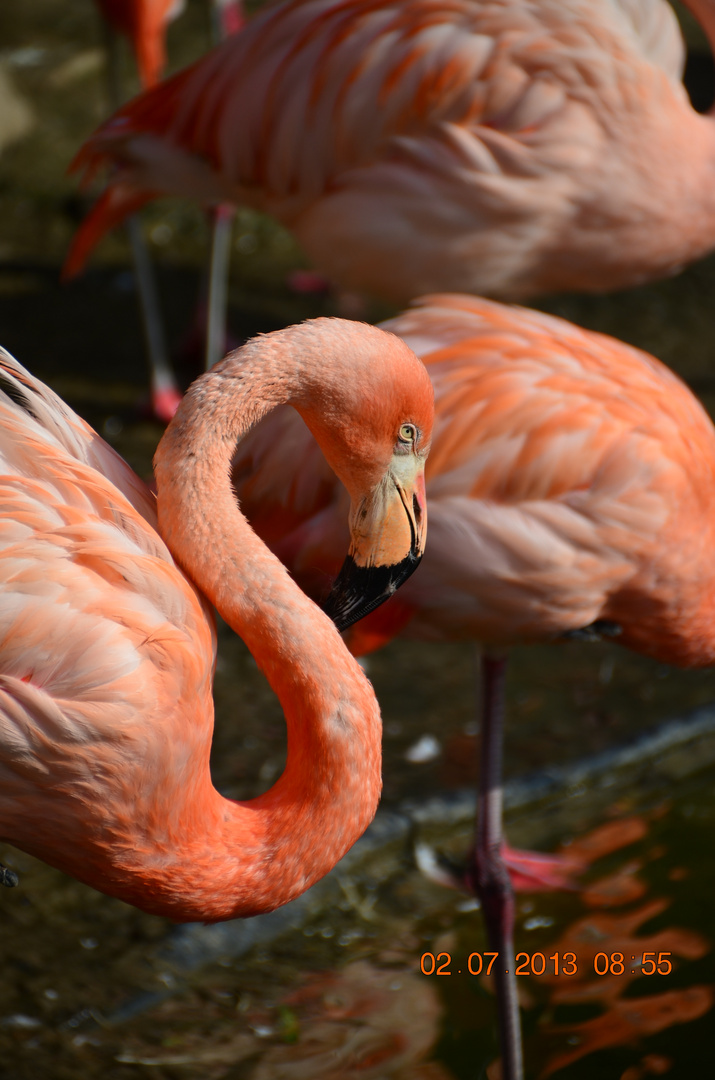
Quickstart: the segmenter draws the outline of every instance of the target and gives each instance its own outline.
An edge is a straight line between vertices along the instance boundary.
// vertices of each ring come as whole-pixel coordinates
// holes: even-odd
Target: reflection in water
[[[599,1015],[568,1024],[547,1020],[540,1033],[542,1038],[559,1037],[559,1042],[569,1047],[551,1052],[538,1076],[546,1077],[598,1050],[636,1044],[645,1037],[703,1016],[715,1003],[714,987],[701,985],[671,989],[664,978],[679,969],[679,960],[699,960],[710,951],[710,943],[700,932],[673,926],[651,933],[639,933],[644,925],[666,910],[672,901],[660,898],[645,899],[649,886],[644,878],[638,876],[647,859],[661,858],[666,852],[662,846],[653,847],[643,859],[630,858],[612,872],[590,884],[580,892],[583,905],[594,910],[573,922],[543,950],[547,954],[574,953],[578,959],[578,971],[571,978],[546,971],[539,984],[548,987],[549,1008],[597,1003],[604,1009]],[[649,821],[640,815],[608,823],[570,845],[568,851],[592,862],[635,842],[648,840]],[[649,1054],[637,1066],[627,1069],[621,1080],[631,1080],[668,1071],[672,1062],[665,1056]],[[603,909],[632,904],[640,899],[645,901],[625,911],[606,913]],[[638,980],[640,993],[628,993],[629,987]],[[657,818],[668,812],[665,806],[649,816]],[[671,872],[671,880],[683,875]]]
[[[405,968],[381,970],[365,960],[347,966],[340,972],[315,976],[305,987],[288,998],[285,1003],[294,1011],[300,1036],[295,1045],[276,1046],[270,1049],[250,1076],[250,1080],[375,1080],[389,1077],[395,1080],[451,1080],[451,1075],[440,1063],[423,1061],[437,1040],[442,1009],[434,986]]]
[[[125,1080],[127,1069],[148,1069],[157,1080],[369,1080],[474,1080],[478,1076],[499,1077],[491,979],[467,976],[464,959],[485,949],[481,920],[458,894],[438,888],[394,859],[394,853],[379,862],[375,877],[358,874],[333,908],[317,912],[303,931],[234,961],[228,956],[190,976],[163,1001],[142,1002],[141,991],[173,986],[164,945],[155,951],[147,934],[154,927],[161,942],[159,921],[113,902],[105,923],[98,921],[105,899],[83,891],[77,898],[89,923],[64,921],[55,945],[66,980],[51,966],[53,951],[43,934],[46,912],[31,926],[40,943],[35,949],[6,947],[5,985],[0,984],[0,1053],[18,1078],[78,1076]],[[713,934],[711,832],[715,801],[712,770],[695,784],[674,792],[672,805],[606,822],[561,849],[587,867],[583,888],[521,898],[517,948],[530,956],[532,972],[539,953],[546,957],[545,974],[520,978],[528,1080],[590,1080],[641,1080],[660,1075],[696,1075],[709,1031],[704,1017],[715,1001],[710,941]],[[421,953],[451,953],[451,978],[421,974]],[[93,967],[82,967],[75,953],[60,951],[73,934],[82,934],[82,953],[98,958]],[[106,950],[123,917],[127,931],[121,962]],[[103,1023],[134,985],[133,1010],[120,1009],[124,1022]],[[576,954],[578,971],[567,977],[563,961],[567,952]],[[76,978],[84,1008],[77,1023],[69,1018],[77,1000]],[[63,885],[49,869],[38,867],[61,897]],[[558,977],[547,959],[557,954],[563,959]],[[24,908],[7,908],[19,921]],[[11,989],[27,985],[24,997]],[[72,896],[81,887],[66,883]]]
[[[540,1075],[546,1077],[567,1065],[595,1051],[633,1043],[644,1036],[660,1032],[674,1024],[683,1023],[697,1019],[706,1013],[713,1005],[714,995],[711,987],[699,986],[631,1000],[618,1000],[610,1003],[607,1011],[601,1016],[592,1020],[566,1027],[552,1027],[551,1031],[569,1032],[571,1039],[578,1036],[580,1043],[568,1051],[555,1054]]]
[[[192,1038],[190,1033],[180,1049],[149,1054],[126,1050],[116,1058],[124,1064],[164,1067],[183,1065],[210,1070],[212,1076],[222,1077],[226,1066],[247,1062],[241,1080],[402,1080],[455,1080],[452,1074],[438,1062],[424,1061],[436,1042],[443,1010],[435,988],[403,965],[384,970],[365,960],[349,964],[339,971],[312,975],[300,989],[288,993],[271,1008],[248,1006],[235,1030],[218,1039]]]

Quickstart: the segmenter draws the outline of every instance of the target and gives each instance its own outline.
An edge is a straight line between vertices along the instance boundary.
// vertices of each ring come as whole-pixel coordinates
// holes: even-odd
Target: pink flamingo
[[[425,369],[401,341],[372,327],[323,319],[255,339],[193,384],[159,445],[155,459],[157,499],[118,456],[53,393],[4,353],[0,367],[1,507],[0,837],[103,892],[175,920],[216,921],[270,910],[297,896],[328,871],[363,831],[374,814],[380,791],[380,717],[372,689],[326,615],[307,599],[241,515],[230,485],[230,460],[236,443],[268,410],[285,401],[299,410],[352,494],[350,557],[329,606],[341,628],[386,597],[420,560],[426,527],[422,474],[432,420],[432,389]],[[209,601],[246,641],[285,709],[289,755],[284,773],[269,791],[248,803],[225,799],[213,788],[209,772],[215,639]]]
[[[131,42],[142,86],[146,89],[157,84],[166,65],[166,50],[165,37],[168,24],[182,13],[185,5],[183,0],[95,0],[108,26],[124,35]]]
[[[155,86],[159,81],[167,62],[166,49],[166,32],[169,24],[181,15],[185,7],[185,0],[94,0],[109,28],[124,35],[130,42],[135,56],[140,79],[144,90]],[[242,0],[211,0],[215,36],[217,40],[241,29],[244,23],[242,7]]]
[[[130,40],[143,88],[148,89],[157,84],[166,65],[166,32],[169,24],[184,11],[184,0],[95,0],[102,14],[106,31],[108,96],[112,110],[119,108],[125,96],[122,91],[117,33],[122,34]],[[131,215],[126,222],[131,247],[150,371],[152,410],[159,420],[169,422],[182,397],[168,357],[168,350],[160,308],[158,288],[144,239],[137,218]],[[227,277],[232,209],[219,207],[215,211],[213,225],[213,261],[215,265],[212,317],[209,321],[209,337],[213,333],[210,349],[213,362],[223,356],[225,336],[216,325],[219,318],[213,309],[219,304],[225,306],[225,292],[221,292],[221,284]],[[242,0],[211,0],[214,39],[218,40],[243,27]]]
[[[431,296],[381,326],[400,336],[424,361],[435,388],[435,427],[427,474],[431,542],[419,572],[392,601],[347,633],[354,653],[369,652],[397,634],[427,640],[473,639],[484,644],[481,770],[477,834],[464,880],[481,897],[491,948],[512,958],[513,899],[504,857],[518,879],[548,877],[558,868],[526,853],[503,851],[501,779],[504,649],[513,643],[616,632],[621,644],[664,662],[686,667],[715,664],[715,517],[715,429],[702,407],[682,382],[657,360],[620,342],[539,313],[460,295]],[[239,498],[247,516],[304,587],[316,594],[335,572],[346,533],[341,519],[344,497],[298,417],[277,412],[242,445],[235,464]],[[520,1076],[516,987],[501,969],[503,1048],[508,1077]]]
[[[102,15],[106,42],[107,76],[107,92],[110,109],[117,110],[124,100],[121,73],[121,59],[118,34],[130,41],[143,89],[157,85],[166,64],[166,31],[169,23],[183,12],[184,0],[94,0]],[[182,396],[170,363],[160,306],[158,287],[145,241],[137,217],[130,214],[125,223],[130,244],[149,369],[152,412],[166,424],[174,414]]]
[[[165,192],[211,204],[235,202],[267,211],[291,228],[315,266],[341,287],[401,303],[430,290],[455,290],[514,299],[557,290],[599,291],[625,287],[670,274],[715,247],[715,121],[692,110],[680,79],[684,50],[675,15],[664,0],[375,0],[291,0],[264,8],[243,30],[192,66],[123,108],[84,145],[73,166],[91,176],[105,163],[120,169],[76,235],[66,269],[76,273],[99,238],[131,210]],[[715,8],[710,0],[686,0],[712,40],[715,36]]]

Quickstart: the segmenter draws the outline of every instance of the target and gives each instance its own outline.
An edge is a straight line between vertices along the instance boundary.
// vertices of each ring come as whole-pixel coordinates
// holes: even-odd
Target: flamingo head
[[[389,362],[381,363],[377,355],[364,356],[358,393],[341,415],[333,408],[330,438],[315,432],[329,463],[348,489],[351,501],[349,523],[351,540],[348,555],[322,608],[341,632],[389,599],[418,566],[424,551],[427,527],[424,469],[431,438],[433,411],[433,389],[425,368],[403,342],[390,335],[383,335]]]

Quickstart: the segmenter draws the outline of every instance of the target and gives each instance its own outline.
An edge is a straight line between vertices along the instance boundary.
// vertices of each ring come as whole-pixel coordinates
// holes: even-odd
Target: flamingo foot
[[[319,294],[325,294],[330,292],[332,287],[328,279],[317,272],[310,269],[301,268],[291,271],[286,278],[286,283],[290,291],[300,295]]]
[[[502,857],[508,869],[513,888],[519,892],[542,892],[556,890],[576,891],[578,887],[572,878],[585,870],[585,865],[581,860],[572,857],[513,849],[505,843],[502,846]]]
[[[13,871],[8,869],[2,864],[0,864],[0,885],[10,888],[17,887],[19,884],[19,879],[17,874]]]
[[[543,892],[555,890],[575,891],[577,886],[572,878],[584,870],[584,864],[579,860],[563,856],[517,850],[504,843],[502,847],[502,858],[507,868],[513,889],[517,892]],[[466,861],[458,861],[424,843],[418,843],[414,851],[416,864],[423,876],[437,884],[460,891],[467,891],[476,896],[471,874]]]
[[[151,409],[154,416],[163,423],[168,424],[173,417],[181,401],[183,396],[175,386],[170,386],[161,388],[153,388],[151,395]]]

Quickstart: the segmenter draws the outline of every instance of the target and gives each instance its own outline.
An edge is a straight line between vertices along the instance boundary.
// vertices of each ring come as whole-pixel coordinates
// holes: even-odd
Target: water
[[[468,899],[424,879],[411,863],[409,838],[404,835],[338,873],[330,900],[303,912],[295,928],[244,950],[231,944],[231,926],[220,927],[217,949],[210,929],[187,928],[172,947],[163,922],[96,894],[20,854],[12,860],[22,875],[22,892],[3,896],[3,982],[0,991],[0,1046],[14,1076],[130,1075],[257,1078],[411,1077],[440,1080],[498,1076],[494,1002],[486,972],[489,957],[480,919]],[[518,896],[516,936],[528,1077],[687,1077],[694,1075],[707,1042],[715,985],[712,832],[715,813],[715,767],[689,772],[715,753],[715,736],[641,762],[642,784],[633,784],[637,769],[617,776],[602,772],[589,787],[509,815],[512,841],[530,844],[534,831],[586,865],[574,890]],[[443,847],[464,848],[468,829],[462,825],[432,827]]]
[[[0,894],[0,1077],[180,1077],[276,1080],[355,1077],[442,1080],[496,1075],[496,1027],[488,980],[463,973],[466,958],[485,951],[479,913],[463,909],[466,899],[427,882],[414,868],[409,834],[394,834],[303,913],[295,928],[241,953],[218,954],[201,938],[195,952],[207,962],[181,971],[169,961],[172,926],[89,890],[18,852],[0,850],[21,876],[21,888]],[[528,1076],[688,1077],[699,1074],[712,1018],[713,958],[712,767],[695,774],[690,762],[665,774],[645,765],[596,795],[576,792],[510,815],[512,842],[552,850],[609,826],[612,849],[601,831],[585,890],[520,898],[517,949],[534,958],[577,953],[578,976],[530,974],[521,979]],[[103,116],[100,52],[91,4],[35,0],[0,10],[0,69],[7,83],[0,100],[0,340],[102,432],[145,477],[161,430],[136,407],[147,384],[126,242],[120,233],[106,241],[90,271],[75,283],[60,287],[56,274],[80,212],[75,183],[64,172],[78,144]],[[715,698],[712,672],[679,673],[626,653],[615,644],[515,649],[508,684],[507,776],[595,755]],[[470,647],[395,644],[370,660],[370,670],[385,716],[385,809],[447,795],[471,785],[475,767],[474,660]],[[610,298],[553,298],[544,308],[646,348],[674,367],[714,411],[712,320],[715,262],[710,258],[675,279]],[[284,734],[281,712],[243,645],[222,629],[216,687],[215,782],[226,795],[248,798],[269,787],[283,766]],[[240,339],[314,314],[333,313],[331,297],[295,295],[286,285],[286,273],[303,262],[288,234],[254,213],[240,212],[234,240],[231,294],[231,331]],[[183,341],[206,250],[207,228],[200,211],[166,201],[149,209],[146,221],[173,345]],[[205,43],[203,7],[195,1],[169,43],[178,65],[201,53]],[[427,827],[427,839],[458,854],[469,838],[466,823]],[[631,956],[671,953],[672,973],[640,975]],[[594,953],[624,955],[624,974],[595,975]],[[451,975],[423,975],[419,958],[449,953]],[[186,382],[198,371],[199,358],[186,349],[178,367]],[[418,743],[430,753],[409,753]]]

